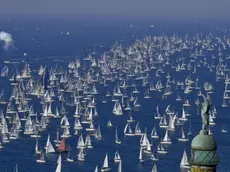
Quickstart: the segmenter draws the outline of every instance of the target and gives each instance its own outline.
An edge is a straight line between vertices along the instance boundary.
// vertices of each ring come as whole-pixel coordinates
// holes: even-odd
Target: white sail
[[[62,157],[61,159],[61,155],[60,153],[57,160],[57,164],[61,163]]]
[[[94,172],[98,172],[98,166],[96,166]]]
[[[157,168],[156,164],[154,164],[152,170],[152,172],[157,172]]]
[[[61,160],[60,163],[58,163],[57,167],[55,172],[61,172]]]
[[[103,168],[108,168],[108,154],[106,154],[103,165]]]
[[[54,148],[51,142],[49,142],[49,144],[46,150],[46,153],[51,153],[55,152]]]
[[[118,172],[122,172],[122,161],[120,161],[119,164],[118,168]]]
[[[47,138],[47,140],[45,149],[47,149],[49,145],[50,141],[50,133]]]
[[[187,154],[185,150],[184,151],[180,165],[181,168],[188,168],[189,166]]]

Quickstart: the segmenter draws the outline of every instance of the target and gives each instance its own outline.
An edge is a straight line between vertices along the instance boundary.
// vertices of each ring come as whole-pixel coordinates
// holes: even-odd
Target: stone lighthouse
[[[210,106],[210,100],[205,98],[205,102],[202,105],[201,113],[203,126],[202,125],[202,129],[198,135],[192,140],[191,147],[191,155],[190,162],[191,172],[216,172],[216,167],[219,162],[216,151],[217,147],[216,142],[213,136],[209,134],[206,128],[207,125],[209,124],[208,119],[209,112]]]

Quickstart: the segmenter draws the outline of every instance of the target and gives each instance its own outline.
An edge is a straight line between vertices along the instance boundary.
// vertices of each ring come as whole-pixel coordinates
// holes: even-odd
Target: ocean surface
[[[175,34],[183,36],[187,34],[195,35],[197,32],[206,34],[210,32],[218,35],[222,29],[228,29],[224,22],[221,26],[211,22],[181,21],[171,22],[152,21],[118,20],[79,20],[81,21],[69,20],[24,20],[2,19],[0,22],[0,30],[8,32],[13,36],[14,42],[14,46],[7,51],[0,49],[0,69],[5,65],[3,60],[20,59],[26,59],[23,55],[26,51],[30,66],[35,75],[40,65],[53,66],[57,63],[66,69],[70,60],[75,60],[77,57],[82,58],[89,52],[96,51],[99,55],[104,52],[109,50],[113,44],[117,41],[125,47],[132,44],[136,40],[148,35],[170,35]],[[62,172],[93,172],[96,165],[102,166],[106,152],[109,156],[109,165],[113,171],[117,171],[118,165],[113,162],[114,153],[118,150],[122,158],[123,172],[150,172],[153,166],[153,161],[147,161],[143,164],[139,164],[139,145],[140,137],[123,137],[123,130],[129,114],[125,112],[123,116],[119,117],[113,115],[112,110],[114,103],[109,101],[106,105],[101,103],[102,97],[99,93],[97,100],[97,108],[99,116],[95,125],[100,124],[103,139],[99,141],[92,140],[94,148],[87,151],[86,161],[81,163],[77,161],[76,145],[79,136],[73,136],[73,129],[70,130],[72,136],[68,141],[72,148],[72,156],[76,162],[70,163],[63,161]],[[210,126],[218,146],[218,154],[220,158],[220,163],[217,168],[217,172],[230,172],[230,115],[229,108],[221,108],[224,85],[223,81],[216,83],[215,78],[215,72],[211,72],[205,68],[199,68],[196,75],[202,84],[205,81],[210,82],[214,88],[214,92],[212,95],[212,102],[215,106],[217,110],[216,126]],[[36,163],[37,157],[34,152],[36,140],[28,136],[21,134],[19,140],[13,140],[9,143],[4,145],[4,149],[0,150],[0,172],[12,172],[16,163],[18,164],[19,172],[50,172],[55,171],[57,165],[55,157],[43,164]],[[188,143],[183,143],[176,141],[180,134],[179,128],[172,135],[172,144],[167,148],[168,154],[164,156],[159,155],[159,160],[157,163],[158,171],[163,172],[169,171],[176,172],[180,172],[180,162],[185,148],[190,156],[190,147],[192,138],[196,136],[201,128],[201,116],[197,114],[195,102],[197,92],[193,91],[189,96],[191,106],[189,110],[192,127],[192,133]],[[156,106],[159,105],[162,114],[169,103],[177,109],[181,109],[181,103],[176,102],[177,91],[174,91],[172,95],[166,100],[160,100],[161,93],[155,92],[151,93],[151,99],[140,99],[141,106],[140,111],[133,111],[132,115],[139,124],[143,132],[146,126],[149,137],[153,126],[158,126],[158,122],[154,118],[156,111]],[[42,133],[39,142],[40,147],[44,147],[47,139],[47,135],[50,134],[52,143],[56,136],[56,129],[61,121],[53,119],[46,130]],[[0,78],[0,90],[4,89],[8,99],[10,95],[12,88],[8,79],[4,78]],[[107,122],[110,118],[113,124],[118,127],[119,136],[122,141],[121,145],[114,144],[115,131],[115,127],[107,128]],[[189,72],[179,75],[173,70],[169,68],[167,71],[178,80],[184,80],[187,76]],[[75,124],[72,116],[76,108],[66,106],[68,112],[71,125]],[[41,105],[36,98],[33,102],[35,111],[41,112]],[[9,64],[10,69],[16,67],[22,70],[22,64]],[[225,124],[228,133],[221,133],[222,124]],[[163,137],[165,133],[164,129],[157,128],[160,136]],[[186,134],[189,129],[189,123],[185,123],[184,127]],[[155,150],[159,141],[153,140],[153,146]],[[102,87],[98,87],[100,94],[105,92]],[[207,54],[207,58],[211,57],[212,54]],[[142,95],[145,90],[141,90]],[[186,57],[186,51],[183,56]]]

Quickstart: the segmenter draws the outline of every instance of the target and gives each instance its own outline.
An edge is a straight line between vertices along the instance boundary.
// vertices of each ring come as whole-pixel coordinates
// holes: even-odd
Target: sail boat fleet
[[[12,89],[9,95],[5,95],[6,88],[1,88],[0,99],[0,149],[23,137],[31,136],[35,144],[35,161],[40,164],[49,161],[48,154],[57,154],[58,156],[56,172],[62,172],[63,163],[71,163],[75,161],[87,161],[87,157],[92,149],[97,149],[97,145],[105,141],[108,136],[102,133],[106,130],[113,130],[114,135],[113,140],[109,140],[118,147],[126,144],[126,140],[131,140],[135,137],[140,139],[140,143],[135,145],[139,153],[138,161],[144,165],[146,161],[153,161],[152,172],[157,172],[157,161],[161,161],[161,157],[171,153],[170,144],[188,144],[193,133],[191,122],[194,118],[198,118],[192,109],[196,109],[199,114],[202,95],[211,95],[216,94],[213,84],[202,80],[197,73],[204,71],[214,74],[216,82],[225,84],[223,95],[223,102],[220,106],[224,108],[229,106],[229,86],[230,82],[228,66],[227,62],[230,58],[223,55],[223,51],[230,46],[229,38],[220,38],[218,43],[214,42],[215,38],[210,36],[204,37],[197,35],[191,39],[174,36],[149,36],[137,41],[132,45],[126,48],[116,42],[109,51],[96,58],[93,54],[87,54],[85,58],[78,58],[70,61],[67,67],[59,65],[49,67],[41,65],[38,71],[32,70],[28,60],[25,61],[22,73],[15,69],[11,70],[10,66],[4,66],[1,72],[1,76],[5,81],[10,83]],[[112,152],[108,150],[105,154],[103,165],[95,159],[97,165],[93,171],[113,171],[111,164]],[[114,161],[117,165],[117,171],[121,172],[126,157],[121,150],[114,152]],[[209,112],[210,127],[208,133],[212,135],[211,128],[215,126],[215,119],[219,116],[214,102]],[[178,167],[189,170],[188,156],[185,150],[181,150],[181,162]],[[146,101],[151,102],[151,125],[148,124],[148,120],[142,111]],[[39,139],[42,133],[46,134],[47,138],[45,146]],[[224,123],[220,132],[224,133],[228,132]],[[40,104],[40,109],[33,109],[36,104]],[[220,47],[217,53],[212,47]],[[212,54],[215,59],[204,54]],[[179,75],[186,76],[183,80]],[[52,125],[52,131],[47,129]],[[75,139],[74,145],[70,140]],[[66,161],[62,160],[65,156]],[[52,124],[54,120],[56,125]],[[170,103],[166,100],[170,99]]]

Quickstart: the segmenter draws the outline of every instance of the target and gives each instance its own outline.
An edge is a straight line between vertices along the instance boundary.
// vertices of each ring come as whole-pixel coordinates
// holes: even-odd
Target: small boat
[[[131,123],[134,122],[135,122],[135,121],[132,116],[130,111],[129,115],[129,119],[128,117],[127,122]]]
[[[227,133],[229,131],[227,131],[224,123],[222,126],[221,132],[223,133]]]
[[[71,149],[70,148],[69,146],[65,144],[65,138],[62,138],[62,139],[59,146],[58,145],[57,152],[61,153],[62,152],[67,152]]]
[[[85,160],[84,151],[83,153],[84,149],[82,148],[81,148],[78,155],[78,160],[81,161],[85,161]]]
[[[107,127],[112,127],[113,126],[111,121],[110,119],[107,123]]]
[[[181,118],[178,119],[182,121],[187,121],[188,119],[186,116],[186,114],[183,106],[182,110],[182,114]]]
[[[157,167],[155,163],[154,164],[151,172],[157,172],[157,170],[158,172]]]
[[[53,141],[56,143],[56,146],[59,146],[61,142],[59,139],[59,128],[57,128],[56,136],[56,140]]]
[[[41,163],[45,163],[46,162],[44,157],[44,153],[43,152],[41,148],[40,155],[39,159],[36,160],[36,162]]]
[[[108,166],[108,155],[107,152],[104,160],[103,167],[101,169],[102,172],[106,172],[111,170]]]
[[[8,75],[9,70],[8,66],[4,66],[1,71],[1,75],[0,76],[3,77],[7,77]]]
[[[38,144],[38,138],[36,139],[35,152],[36,154],[40,154],[42,152],[39,151]]]
[[[159,112],[159,106],[157,104],[156,110],[156,114],[154,118],[157,119],[161,119],[162,117],[160,113]]]
[[[66,160],[68,162],[74,162],[73,158],[72,160],[71,157],[70,150],[72,149],[69,149],[68,154]]]
[[[120,162],[121,160],[121,158],[118,151],[116,151],[115,154],[114,158],[114,162]]]
[[[228,106],[225,99],[224,98],[221,106],[225,108],[228,107]]]
[[[177,139],[179,140],[177,141],[186,142],[189,140],[189,139],[185,137],[185,135],[184,130],[182,125],[181,130],[181,137]]]
[[[213,134],[210,128],[208,130],[208,135],[213,135]]]
[[[178,93],[178,97],[177,95],[176,101],[182,101],[182,99],[179,94],[179,91]]]
[[[159,145],[158,143],[157,152],[159,154],[167,154],[167,152],[161,142]]]
[[[124,129],[124,134],[127,136],[134,136],[135,135],[131,128],[130,123],[127,123]]]
[[[118,116],[123,115],[122,107],[119,101],[116,101],[115,105],[114,103],[113,113]]]
[[[188,136],[192,135],[192,130],[191,127],[192,129],[191,121],[189,121],[189,127]]]
[[[169,137],[168,132],[168,128],[165,133],[165,135],[162,141],[160,142],[163,144],[171,144],[172,143],[170,138]]]
[[[121,144],[121,142],[118,137],[118,132],[116,127],[115,136],[115,140],[116,144]]]
[[[184,149],[184,151],[180,165],[180,168],[186,169],[190,169],[190,168],[187,155],[186,151]]]
[[[160,138],[159,137],[157,133],[155,126],[152,130],[151,134],[151,138],[158,139],[156,138]]]
[[[134,130],[135,135],[140,136],[143,134],[139,126],[139,122],[138,122],[135,127],[135,132]]]

